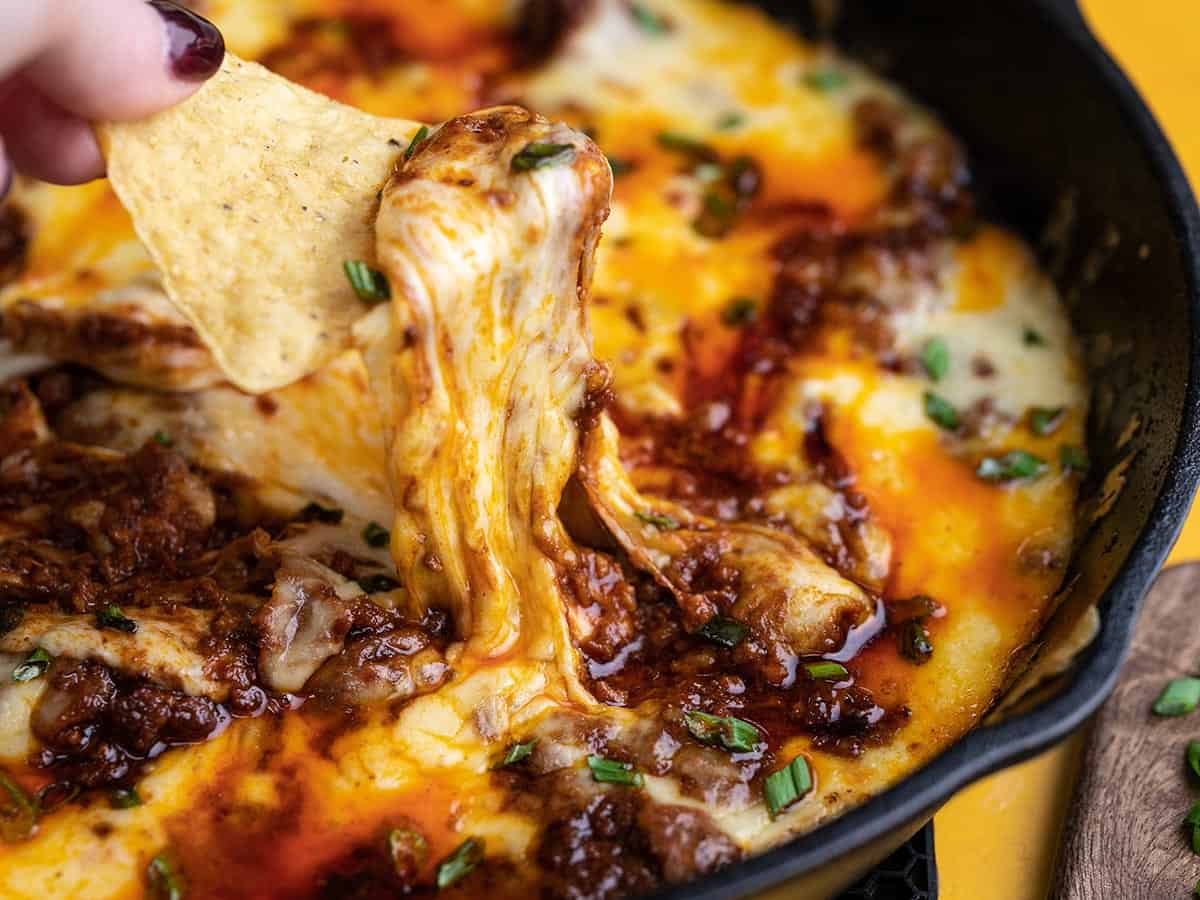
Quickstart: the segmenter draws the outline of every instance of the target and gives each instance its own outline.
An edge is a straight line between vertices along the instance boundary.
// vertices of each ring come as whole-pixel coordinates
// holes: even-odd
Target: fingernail
[[[217,71],[223,59],[225,50],[223,37],[217,27],[206,19],[168,0],[149,0],[150,5],[162,16],[166,29],[168,59],[174,75],[180,79],[196,81],[205,80]]]

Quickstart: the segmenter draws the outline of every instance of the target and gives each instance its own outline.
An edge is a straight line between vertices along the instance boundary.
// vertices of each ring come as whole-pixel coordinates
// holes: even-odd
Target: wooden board
[[[1060,900],[1165,900],[1192,897],[1200,874],[1200,857],[1192,853],[1189,833],[1182,826],[1183,819],[1200,794],[1200,780],[1189,772],[1184,756],[1188,739],[1200,739],[1200,711],[1177,718],[1154,717],[1150,708],[1169,678],[1200,674],[1200,563],[1191,563],[1166,569],[1154,583],[1138,623],[1132,649],[1114,693],[1095,717],[1072,805],[1069,810],[1052,898]]]

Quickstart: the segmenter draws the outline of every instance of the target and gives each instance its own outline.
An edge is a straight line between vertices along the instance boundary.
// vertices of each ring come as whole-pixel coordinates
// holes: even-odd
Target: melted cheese
[[[816,773],[814,795],[772,821],[757,797],[706,808],[743,849],[758,851],[818,825],[913,771],[978,721],[1007,679],[1009,659],[1041,628],[1061,571],[1022,560],[1069,552],[1076,482],[1056,464],[1059,446],[1083,444],[1087,392],[1077,347],[1053,288],[1018,238],[990,226],[970,240],[936,248],[933,277],[914,282],[895,272],[879,289],[898,354],[912,358],[935,336],[950,347],[950,372],[935,384],[918,371],[886,372],[835,326],[789,362],[787,380],[752,445],[756,462],[787,469],[797,481],[769,495],[770,511],[802,527],[847,515],[802,461],[809,406],[823,405],[829,442],[844,456],[870,511],[857,580],[899,598],[925,592],[942,600],[948,613],[930,624],[936,651],[924,667],[902,662],[887,641],[871,644],[854,660],[861,684],[910,708],[912,716],[894,740],[850,760],[794,738],[783,755],[804,752]],[[615,184],[612,214],[597,254],[588,323],[623,407],[638,413],[677,414],[686,408],[685,360],[725,359],[735,339],[720,313],[734,296],[764,302],[777,269],[770,250],[787,229],[786,221],[756,215],[720,242],[697,234],[691,225],[705,186],[654,138],[664,129],[703,139],[725,158],[748,152],[763,166],[765,208],[797,201],[825,204],[843,224],[866,217],[891,189],[893,172],[854,143],[851,109],[863,97],[902,103],[905,134],[939,134],[937,122],[856,66],[800,41],[752,10],[707,0],[667,3],[646,4],[672,21],[673,31],[652,40],[615,3],[597,2],[591,17],[544,66],[508,75],[503,87],[543,113],[592,128],[609,156],[636,162]],[[145,806],[117,813],[96,802],[49,817],[33,842],[0,849],[0,895],[118,897],[135,893],[147,858],[171,841],[186,858],[193,826],[231,859],[228,874],[199,862],[198,896],[231,896],[248,868],[234,843],[270,840],[279,891],[306,889],[312,868],[401,815],[420,824],[437,859],[469,834],[485,835],[493,852],[521,857],[535,841],[537,823],[504,805],[487,772],[503,743],[481,719],[519,735],[564,706],[560,666],[552,651],[513,654],[512,620],[530,613],[501,583],[512,570],[422,572],[423,547],[397,548],[417,593],[455,591],[464,605],[475,601],[488,642],[457,658],[458,677],[390,717],[374,715],[312,752],[321,724],[302,717],[237,722],[207,744],[165,754],[139,786]],[[402,541],[429,530],[450,562],[471,558],[455,545],[499,542],[496,558],[508,563],[530,552],[527,534],[449,508],[476,509],[496,490],[497,408],[459,390],[467,432],[440,459],[427,430],[403,428],[418,413],[403,406],[381,418],[370,397],[363,360],[351,353],[264,402],[221,386],[180,397],[121,387],[95,392],[66,414],[63,427],[75,436],[126,450],[163,428],[190,457],[298,495],[328,498],[364,520],[388,521],[393,503],[385,475],[384,444],[392,443],[401,480],[422,481],[431,459],[452,476],[460,466],[479,476],[458,497],[431,497],[405,510],[423,525],[396,529]],[[20,294],[53,303],[91,304],[108,292],[154,281],[121,211],[101,184],[82,191],[42,188],[18,192],[33,213],[36,240]],[[413,40],[431,47],[428,56],[316,85],[379,114],[440,118],[461,112],[477,91],[466,76],[493,67],[476,37],[512,20],[512,4],[479,2],[440,5]],[[370,12],[410,25],[400,3],[309,0],[285,4],[216,0],[210,5],[235,51],[256,56],[281,43],[305,17]],[[459,345],[425,347],[450,381],[477,364],[499,378],[511,347],[535,348],[537,363],[518,383],[529,393],[567,394],[542,374],[553,351],[537,342],[545,335],[509,335],[481,348],[464,339],[479,323],[457,322]],[[922,412],[922,395],[933,388],[962,411],[988,398],[1002,415],[994,426],[965,442],[948,438]],[[977,458],[1020,448],[1052,461],[1044,478],[997,487],[973,475]],[[1035,406],[1065,408],[1053,435],[1035,436],[1020,421]],[[804,75],[830,65],[847,75],[844,89],[826,94],[805,85]],[[700,805],[669,778],[652,777],[645,790],[663,802]],[[0,694],[0,724],[33,703],[28,686]],[[396,304],[390,324],[382,309],[365,331],[402,334],[409,308]],[[399,259],[392,266],[413,276],[405,290],[421,309],[420,261]],[[210,810],[214,790],[233,813],[235,840]],[[616,727],[632,727],[646,709],[605,711]],[[553,497],[568,473],[555,468],[543,496],[520,484],[527,496]],[[393,392],[419,381],[401,366]],[[444,529],[424,529],[439,502]],[[15,740],[0,748],[22,757],[27,746]],[[734,129],[717,124],[731,111],[742,117]]]

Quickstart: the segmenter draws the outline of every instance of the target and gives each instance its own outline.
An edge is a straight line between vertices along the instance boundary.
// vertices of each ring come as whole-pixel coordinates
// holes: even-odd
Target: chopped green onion
[[[1046,463],[1038,457],[1023,450],[1013,450],[999,457],[986,457],[981,460],[976,469],[976,475],[982,479],[995,482],[1008,481],[1039,476],[1045,471]]]
[[[926,416],[941,428],[951,432],[958,429],[960,422],[958,412],[952,404],[940,395],[930,391],[926,391],[923,396],[924,411]]]
[[[832,661],[818,661],[804,664],[804,668],[810,677],[816,680],[838,680],[848,678],[850,673],[842,664]]]
[[[386,278],[382,273],[360,260],[345,260],[343,264],[343,269],[351,286],[360,300],[370,304],[374,304],[388,300],[391,296],[390,287]]]
[[[1031,327],[1027,326],[1023,329],[1022,335],[1022,339],[1025,346],[1043,346],[1047,343],[1041,333]]]
[[[757,315],[757,303],[750,297],[737,297],[730,301],[722,311],[721,318],[724,324],[730,327],[738,327],[753,322]]]
[[[429,136],[429,127],[423,124],[414,135],[404,153],[404,160],[407,161],[411,159],[419,145]]]
[[[496,768],[505,768],[520,763],[529,757],[532,753],[537,742],[536,738],[528,741],[511,744],[507,749],[504,756]]]
[[[719,645],[729,648],[734,648],[742,642],[749,632],[748,626],[736,620],[717,615],[710,619],[696,631],[697,635]]]
[[[413,829],[392,828],[387,835],[387,849],[397,875],[406,881],[413,879],[424,862],[428,852],[427,843],[423,835]]]
[[[1152,710],[1155,715],[1164,716],[1179,716],[1188,714],[1195,710],[1200,703],[1200,678],[1188,677],[1183,677],[1169,681],[1153,705]]]
[[[718,155],[712,148],[700,141],[685,135],[673,132],[659,132],[656,137],[658,144],[663,148],[670,151],[694,157],[698,159],[712,161],[717,159]]]
[[[167,433],[161,430],[156,430],[153,435],[153,440],[164,447],[169,447],[173,446],[173,441]]]
[[[136,788],[125,788],[119,787],[112,790],[110,794],[110,806],[114,809],[128,809],[141,806],[143,802]]]
[[[920,359],[922,365],[926,372],[933,381],[939,381],[947,374],[950,363],[950,356],[947,342],[942,337],[933,337],[926,342],[921,352]]]
[[[919,665],[928,661],[932,655],[933,649],[928,630],[920,619],[911,619],[902,626],[899,639],[899,649],[902,656]]]
[[[174,870],[172,863],[165,853],[160,853],[151,860],[147,868],[147,878],[154,895],[159,900],[183,900],[185,894],[181,877]]]
[[[849,79],[846,73],[832,68],[825,68],[807,72],[803,77],[804,83],[812,89],[823,92],[828,92],[843,87],[848,83]]]
[[[40,647],[33,650],[24,661],[13,670],[12,677],[13,682],[25,682],[33,680],[41,676],[48,668],[52,660],[49,654]]]
[[[1045,436],[1052,434],[1061,424],[1065,411],[1064,407],[1049,408],[1043,407],[1032,407],[1029,413],[1030,428],[1036,435]]]
[[[1090,463],[1085,451],[1081,448],[1073,445],[1062,445],[1060,449],[1060,465],[1064,471],[1084,474],[1088,471]]]
[[[723,168],[719,163],[711,162],[701,162],[695,166],[692,172],[693,177],[704,183],[712,183],[719,180],[724,176],[725,172]]]
[[[436,884],[438,889],[443,889],[457,882],[470,873],[483,860],[485,847],[483,839],[473,837],[466,840],[448,856],[438,864],[436,872]]]
[[[357,582],[364,592],[371,594],[384,592],[394,590],[400,586],[399,582],[389,576],[380,574],[376,574],[356,578]]]
[[[705,193],[701,212],[691,224],[697,234],[712,239],[718,239],[727,235],[734,225],[737,209],[733,203],[724,198],[720,192],[713,190]]]
[[[680,524],[677,520],[670,516],[665,514],[660,514],[649,511],[635,511],[635,517],[648,524],[652,525],[661,530],[676,530],[680,528]]]
[[[629,173],[635,169],[634,163],[626,159],[615,157],[607,157],[613,177],[616,178]]]
[[[699,711],[689,710],[684,712],[684,722],[691,735],[701,742],[707,744],[719,744],[726,749],[735,752],[752,752],[761,739],[761,734],[758,728],[753,724],[731,716],[720,717]]]
[[[1186,759],[1191,770],[1196,777],[1200,779],[1200,741],[1189,740],[1186,751]]]
[[[36,828],[38,809],[35,800],[28,795],[23,788],[6,773],[0,769],[0,788],[4,789],[0,797],[0,839],[7,843],[13,843],[26,840],[32,836]]]
[[[659,36],[670,32],[670,27],[666,20],[655,12],[638,2],[632,2],[629,8],[635,22],[641,31],[650,35]]]
[[[715,128],[720,131],[727,131],[736,129],[745,123],[745,116],[737,112],[729,112],[718,118],[715,124]]]
[[[310,502],[300,511],[299,516],[304,521],[317,521],[329,524],[338,524],[343,520],[344,512],[341,508],[326,507],[314,502]]]
[[[644,777],[630,765],[595,755],[588,755],[587,764],[592,774],[593,780],[599,783],[608,783],[636,787],[643,787]]]
[[[137,623],[124,615],[120,607],[115,604],[111,604],[95,612],[95,618],[97,628],[107,628],[133,634],[137,631]]]
[[[526,172],[550,166],[569,163],[575,159],[575,147],[570,144],[562,144],[533,142],[528,144],[512,158],[510,166],[512,172]]]
[[[797,756],[786,767],[768,775],[764,783],[764,794],[770,815],[773,819],[783,810],[803,797],[811,790],[813,785],[811,771],[805,757]]]
[[[390,532],[374,521],[370,521],[364,528],[362,534],[363,539],[369,546],[379,548],[387,546],[390,541]]]
[[[1184,825],[1192,827],[1192,840],[1193,852],[1200,854],[1200,801],[1196,801],[1193,805],[1184,820]]]

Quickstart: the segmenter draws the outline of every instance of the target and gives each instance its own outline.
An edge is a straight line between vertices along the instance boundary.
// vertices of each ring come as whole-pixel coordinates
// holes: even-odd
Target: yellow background
[[[1068,803],[1082,737],[1078,737],[1030,762],[986,779],[958,795],[934,820],[943,900],[1045,900],[1063,816]],[[1200,186],[1200,0],[1081,0],[1091,26],[1144,95],[1173,142],[1194,186]],[[1169,561],[1200,559],[1200,508],[1194,510]]]

